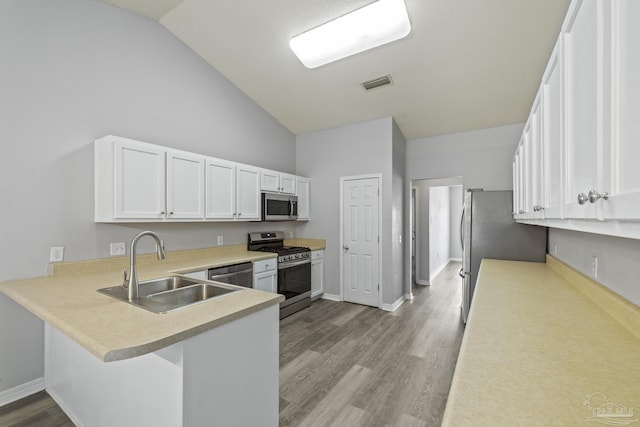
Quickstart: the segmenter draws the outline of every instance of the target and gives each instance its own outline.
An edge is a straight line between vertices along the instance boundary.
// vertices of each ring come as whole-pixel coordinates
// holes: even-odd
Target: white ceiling
[[[411,32],[407,38],[316,69],[306,69],[287,46],[291,37],[372,2],[363,0],[104,0],[110,3],[134,11],[158,21],[212,65],[292,132],[298,134],[384,116],[392,116],[407,139],[446,134],[523,122],[527,117],[547,61],[557,37],[570,0],[405,0],[412,26]],[[394,84],[365,92],[359,82],[390,73]]]

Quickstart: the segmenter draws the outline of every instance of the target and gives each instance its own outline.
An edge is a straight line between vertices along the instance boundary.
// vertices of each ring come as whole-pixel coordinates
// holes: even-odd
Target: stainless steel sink
[[[241,288],[215,282],[200,280],[179,276],[170,276],[162,278],[139,283],[139,291],[138,298],[129,301],[127,288],[123,286],[116,286],[99,289],[98,292],[156,313],[164,313],[187,307],[221,297],[242,290]]]

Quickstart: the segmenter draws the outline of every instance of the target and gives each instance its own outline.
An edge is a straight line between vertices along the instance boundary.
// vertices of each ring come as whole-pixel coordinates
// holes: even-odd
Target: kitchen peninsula
[[[261,425],[276,426],[278,422],[278,360],[279,304],[284,298],[277,294],[247,289],[216,299],[165,314],[156,314],[98,293],[96,289],[121,284],[123,271],[129,261],[123,257],[56,264],[52,276],[0,283],[1,291],[45,321],[45,380],[47,390],[76,424],[89,426],[222,425]],[[141,255],[138,259],[138,277],[142,280],[206,270],[211,267],[270,258],[272,254],[247,251],[244,245],[171,252],[164,261],[157,261],[154,255]]]

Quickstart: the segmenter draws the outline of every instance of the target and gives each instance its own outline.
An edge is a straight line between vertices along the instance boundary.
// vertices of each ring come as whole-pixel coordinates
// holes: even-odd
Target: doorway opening
[[[451,261],[462,261],[462,249],[460,239],[460,220],[462,215],[463,197],[463,177],[412,180],[411,185],[410,233],[412,241],[410,246],[411,255],[411,289],[415,286],[429,286],[434,279]]]

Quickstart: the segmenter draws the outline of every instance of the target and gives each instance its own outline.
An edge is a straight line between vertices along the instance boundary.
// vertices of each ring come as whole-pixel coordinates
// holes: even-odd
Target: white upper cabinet
[[[557,43],[553,51],[541,82],[539,108],[534,104],[520,144],[514,156],[514,204],[525,210],[530,204],[535,207],[540,199],[543,215],[515,215],[516,219],[537,224],[627,237],[640,238],[640,170],[637,166],[640,150],[640,74],[640,0],[574,0],[570,6]],[[535,150],[537,115],[540,119],[541,152]],[[527,177],[530,165],[532,173],[530,183]]]
[[[264,169],[262,169],[260,173],[260,187],[262,191],[289,194],[296,194],[296,176],[290,174]]]
[[[261,172],[260,168],[115,136],[106,136],[94,142],[95,189],[95,222],[218,221],[261,221]],[[282,191],[294,191],[299,177],[277,172]],[[309,182],[307,178],[302,190],[308,195]],[[308,219],[308,199],[302,209]]]
[[[612,29],[611,42],[607,44],[611,48],[612,74],[610,87],[611,91],[611,113],[612,123],[605,139],[610,142],[610,157],[604,156],[605,164],[604,168],[605,180],[609,180],[608,186],[601,191],[609,191],[608,201],[599,200],[603,210],[603,219],[637,219],[640,215],[640,168],[637,163],[640,157],[640,2],[636,0],[611,0],[611,11]]]
[[[562,38],[559,38],[552,53],[542,80],[541,89],[542,160],[542,167],[544,200],[542,205],[544,209],[542,214],[546,218],[562,218],[562,203],[561,198],[563,185],[562,174],[564,170],[563,163],[564,154],[563,105],[563,97]]]
[[[208,157],[205,162],[205,196],[206,208],[205,215],[206,219],[219,220],[234,220],[236,212],[236,163],[214,158]]]
[[[298,201],[298,220],[310,220],[310,179],[305,177],[296,176],[296,186]]]
[[[238,164],[236,176],[236,220],[261,220],[261,204],[260,181],[260,169],[252,166]]]
[[[260,170],[255,167],[213,158],[207,158],[206,165],[206,218],[212,220],[247,221],[259,220],[261,212],[260,197]]]
[[[205,181],[204,177],[205,167],[204,157],[181,151],[168,150],[166,154],[167,209],[167,213],[166,218],[170,220],[175,219],[204,219],[204,198],[205,194],[204,187]]]
[[[566,134],[565,153],[566,178],[563,199],[563,211],[566,218],[596,218],[596,205],[585,201],[585,196],[592,189],[602,190],[602,171],[599,165],[599,153],[602,154],[603,132],[602,110],[603,104],[603,53],[601,48],[602,28],[602,9],[601,0],[587,0],[572,3],[562,31],[564,39],[565,95],[565,130]]]
[[[161,147],[119,137],[107,136],[96,141],[94,145],[95,155],[95,222],[130,221],[145,219],[163,219],[166,213],[165,160],[165,152]]]

